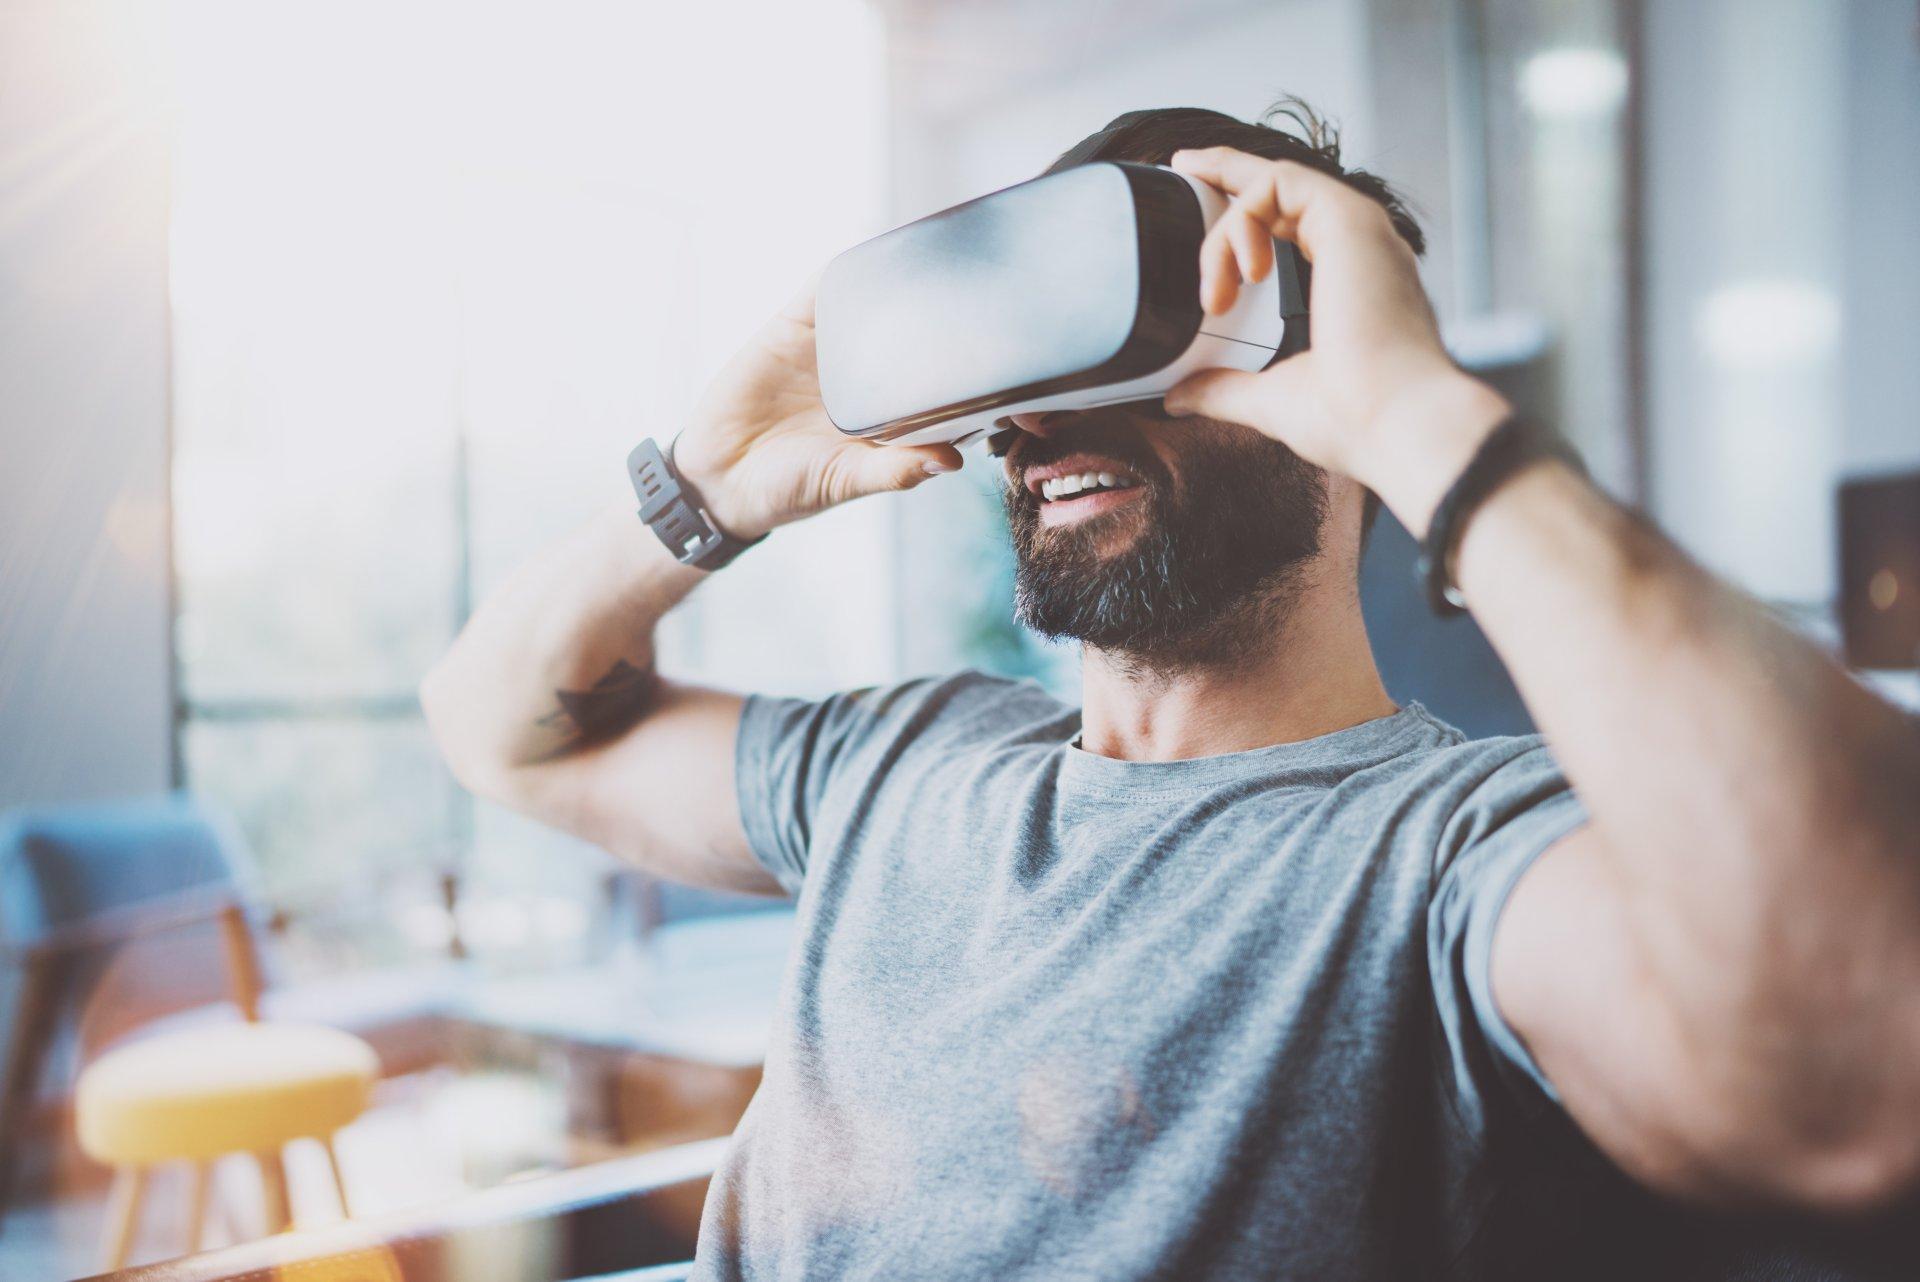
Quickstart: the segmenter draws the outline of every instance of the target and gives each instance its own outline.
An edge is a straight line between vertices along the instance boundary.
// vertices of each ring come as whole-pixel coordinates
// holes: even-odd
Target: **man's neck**
[[[1083,653],[1083,749],[1120,760],[1159,761],[1196,758],[1308,739],[1390,714],[1396,707],[1382,686],[1365,633],[1356,587],[1347,575],[1309,586],[1290,603],[1269,638],[1228,662],[1155,671],[1125,657],[1089,649]]]

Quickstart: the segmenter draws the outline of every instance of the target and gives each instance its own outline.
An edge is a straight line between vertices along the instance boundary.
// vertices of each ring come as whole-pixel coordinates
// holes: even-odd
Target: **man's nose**
[[[1072,421],[1073,415],[1068,411],[1022,412],[1009,416],[1014,426],[1023,431],[1039,437],[1045,437],[1059,432]]]

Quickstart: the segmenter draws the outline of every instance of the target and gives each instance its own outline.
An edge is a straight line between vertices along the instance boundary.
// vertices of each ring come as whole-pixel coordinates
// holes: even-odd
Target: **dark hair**
[[[1364,170],[1343,168],[1338,131],[1302,100],[1287,95],[1272,106],[1253,124],[1211,109],[1188,107],[1145,109],[1125,113],[1063,153],[1047,169],[1048,174],[1080,164],[1104,160],[1166,165],[1176,150],[1226,146],[1264,158],[1292,160],[1331,175],[1380,204],[1396,231],[1418,256],[1426,251],[1425,235],[1399,194],[1382,179]],[[1362,519],[1363,543],[1381,504],[1370,490],[1365,497]],[[1275,125],[1283,121],[1293,129]]]
[[[1049,173],[1092,161],[1113,160],[1165,165],[1178,150],[1225,146],[1268,159],[1282,159],[1301,163],[1337,178],[1382,206],[1396,231],[1418,255],[1425,254],[1425,235],[1399,195],[1384,180],[1363,170],[1343,168],[1338,130],[1300,99],[1288,95],[1272,105],[1255,124],[1209,109],[1186,107],[1146,109],[1124,113],[1062,154],[1047,168]],[[1275,121],[1286,121],[1293,129],[1275,127]]]

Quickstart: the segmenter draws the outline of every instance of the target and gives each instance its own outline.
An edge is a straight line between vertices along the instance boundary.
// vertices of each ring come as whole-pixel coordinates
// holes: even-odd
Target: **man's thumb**
[[[1198,415],[1267,430],[1274,426],[1276,406],[1285,403],[1289,396],[1288,385],[1298,382],[1298,371],[1289,368],[1289,362],[1259,373],[1227,369],[1213,369],[1196,372],[1171,389],[1165,397],[1165,407],[1169,413],[1178,416]]]
[[[954,446],[942,444],[922,446],[872,446],[864,453],[862,472],[863,489],[870,492],[908,489],[937,474],[959,470],[962,464],[960,452]]]

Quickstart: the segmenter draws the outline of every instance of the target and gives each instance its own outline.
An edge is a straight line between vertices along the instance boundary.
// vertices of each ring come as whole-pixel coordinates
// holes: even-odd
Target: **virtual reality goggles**
[[[1036,178],[909,223],[839,254],[820,278],[816,302],[816,343],[823,404],[833,423],[847,435],[893,444],[964,443],[1001,431],[1014,413],[1083,409],[1160,397],[1194,370],[1218,367],[1257,371],[1307,346],[1308,266],[1289,242],[1275,241],[1275,269],[1256,285],[1243,282],[1232,309],[1207,317],[1199,300],[1199,254],[1204,235],[1228,207],[1218,190],[1166,167],[1098,161]]]

